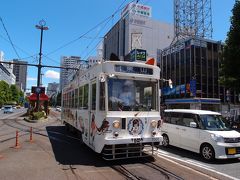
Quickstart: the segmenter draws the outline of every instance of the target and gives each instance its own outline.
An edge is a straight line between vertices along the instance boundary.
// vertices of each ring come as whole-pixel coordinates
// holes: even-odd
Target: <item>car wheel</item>
[[[208,161],[211,161],[215,159],[215,154],[214,150],[212,146],[208,144],[203,144],[201,147],[201,154],[204,159]]]
[[[169,146],[169,140],[168,136],[164,134],[163,136],[163,140],[162,145],[165,147]]]

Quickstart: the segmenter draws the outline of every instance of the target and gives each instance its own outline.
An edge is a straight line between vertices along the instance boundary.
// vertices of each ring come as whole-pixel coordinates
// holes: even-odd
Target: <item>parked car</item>
[[[58,106],[56,107],[56,111],[61,112],[61,108],[62,107]]]
[[[198,153],[200,153],[205,160],[221,159],[234,158],[240,158],[240,133],[234,130],[227,128],[220,113],[209,111],[200,110],[180,109],[174,109],[170,110],[164,110],[164,122],[162,126],[163,146],[173,145],[178,147]]]
[[[12,106],[8,105],[7,105],[5,106],[4,107],[4,113],[13,113],[13,109]]]
[[[17,105],[16,108],[19,109],[22,107],[19,105]]]

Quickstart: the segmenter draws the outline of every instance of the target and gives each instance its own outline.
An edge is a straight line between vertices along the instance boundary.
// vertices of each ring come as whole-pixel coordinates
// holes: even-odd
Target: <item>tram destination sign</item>
[[[118,72],[131,73],[140,74],[153,75],[153,69],[149,68],[139,67],[130,66],[122,65],[115,65],[115,71]]]

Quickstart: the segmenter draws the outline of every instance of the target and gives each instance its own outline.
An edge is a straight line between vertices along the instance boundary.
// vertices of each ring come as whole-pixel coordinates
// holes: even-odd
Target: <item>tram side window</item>
[[[84,91],[83,100],[83,109],[88,109],[88,96],[89,86],[87,83],[84,87]]]
[[[67,92],[65,95],[65,108],[67,108]]]
[[[93,109],[91,110],[96,110],[96,83],[94,83],[93,85],[92,83],[92,88],[91,101],[92,105],[91,103],[92,106],[91,108]]]
[[[68,92],[68,108],[72,107],[71,106],[71,92]]]
[[[70,107],[69,103],[70,105],[70,92],[68,92],[67,95],[67,105],[68,109]]]
[[[71,104],[71,108],[74,108],[74,91],[72,91],[71,94],[71,101],[72,99]]]
[[[61,99],[62,97],[62,107],[65,107],[65,100],[64,95],[63,93]]]
[[[66,105],[67,101],[66,96],[67,98],[67,94],[65,92],[64,97],[64,104],[63,104],[66,109],[67,106]]]
[[[75,89],[74,103],[74,107],[77,108],[78,106],[78,89]]]
[[[79,97],[78,95],[79,99],[79,106],[78,106],[81,110],[83,107],[83,91],[84,87],[82,86],[83,87],[79,87]]]
[[[100,99],[99,104],[99,109],[101,110],[105,110],[105,82],[100,82],[100,97],[99,95]]]

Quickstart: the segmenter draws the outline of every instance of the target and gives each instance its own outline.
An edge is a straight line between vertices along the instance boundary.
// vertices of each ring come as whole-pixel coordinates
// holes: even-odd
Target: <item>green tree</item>
[[[24,100],[25,102],[24,97],[24,92],[23,91],[19,91],[19,96],[20,98],[18,103],[22,105],[23,105]]]
[[[1,105],[2,105],[7,102],[11,100],[11,94],[9,86],[5,81],[1,80],[0,83],[0,101]]]
[[[240,70],[239,72],[240,64],[240,1],[236,0],[234,6],[232,10],[231,24],[230,29],[227,35],[227,37],[224,48],[223,55],[223,59],[221,65],[221,74],[220,81],[225,87],[233,89],[237,91],[238,92],[240,92]]]
[[[17,85],[10,85],[11,97],[11,101],[19,102],[17,101],[19,101],[20,93],[20,92],[16,86]]]

